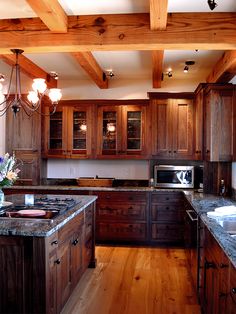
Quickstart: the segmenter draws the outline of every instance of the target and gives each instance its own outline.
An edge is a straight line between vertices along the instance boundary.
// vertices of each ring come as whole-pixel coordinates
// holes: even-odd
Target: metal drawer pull
[[[235,294],[236,294],[236,288],[232,288],[232,293]]]
[[[78,241],[80,240],[76,239],[71,243],[75,246],[80,242]]]
[[[56,241],[55,239],[52,243],[51,241],[51,245],[57,245],[58,243],[57,239]]]
[[[191,213],[195,213],[195,211],[193,210],[186,210],[186,212],[191,220],[192,221],[196,221],[199,219],[197,218],[192,217]]]
[[[54,263],[59,265],[61,262],[60,258],[59,260],[58,258],[57,261],[56,259]]]

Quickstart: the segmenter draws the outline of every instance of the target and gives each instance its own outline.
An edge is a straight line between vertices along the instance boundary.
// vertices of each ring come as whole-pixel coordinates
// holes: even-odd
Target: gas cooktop
[[[13,204],[4,208],[0,208],[0,217],[12,218],[35,219],[52,219],[62,214],[66,211],[72,208],[80,202],[70,198],[55,198],[41,197],[39,198],[35,198],[33,204]]]

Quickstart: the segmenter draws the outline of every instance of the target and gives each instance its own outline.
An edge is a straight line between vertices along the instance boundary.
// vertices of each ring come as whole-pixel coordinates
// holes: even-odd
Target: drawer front
[[[58,232],[54,232],[52,235],[46,238],[45,237],[46,245],[47,249],[48,247],[48,253],[51,254],[54,250],[58,248],[58,242],[59,244],[58,237]]]
[[[96,216],[97,220],[110,220],[108,221],[115,220],[145,220],[146,216],[146,205],[144,204],[132,204],[114,203],[115,204],[106,203],[100,204],[97,205]]]
[[[183,196],[181,192],[170,192],[168,193],[152,193],[151,199],[152,201],[152,203],[176,203],[180,202],[180,205],[183,201]]]
[[[184,230],[183,225],[173,224],[152,224],[152,240],[162,242],[178,242],[183,241],[183,232]]]
[[[113,191],[115,192],[99,192],[95,194],[99,197],[98,198],[97,203],[104,202],[104,201],[115,202],[133,202],[137,203],[141,202],[142,203],[146,203],[148,198],[148,193],[144,192],[118,192]]]
[[[161,204],[159,205],[152,205],[151,216],[152,221],[159,221],[178,222],[183,222],[183,213],[184,213],[177,205],[177,207],[174,205],[169,204],[171,205],[165,204],[167,205]]]
[[[97,225],[96,234],[96,238],[99,242],[99,240],[104,241],[120,240],[125,241],[142,240],[146,240],[146,226],[145,224],[137,223],[130,224],[126,223],[98,223]]]
[[[62,243],[72,236],[74,233],[78,233],[82,227],[84,223],[84,213],[83,211],[77,215],[58,231],[59,239],[59,244]]]

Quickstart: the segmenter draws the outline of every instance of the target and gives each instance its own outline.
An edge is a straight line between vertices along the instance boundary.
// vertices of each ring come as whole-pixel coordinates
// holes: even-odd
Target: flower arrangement
[[[18,174],[20,171],[17,167],[16,163],[16,159],[14,155],[12,156],[11,156],[7,153],[2,157],[0,157],[0,189],[5,186],[10,186],[17,180],[18,176]]]

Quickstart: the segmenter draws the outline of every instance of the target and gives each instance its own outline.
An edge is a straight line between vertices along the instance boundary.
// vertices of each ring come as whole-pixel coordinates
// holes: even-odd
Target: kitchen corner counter
[[[80,195],[82,196],[72,196],[78,203],[76,206],[68,210],[59,216],[54,219],[42,220],[43,219],[22,218],[0,218],[0,235],[6,235],[40,237],[45,237],[49,236],[53,233],[59,229],[76,216],[97,199],[97,196],[86,196]],[[14,195],[7,195],[5,201],[14,202],[15,193]],[[64,197],[65,196],[59,195],[49,195],[58,198]],[[46,196],[45,195],[34,195],[38,197]]]
[[[226,198],[214,195],[210,195],[201,193],[195,193],[192,191],[184,191],[185,196],[186,198],[195,210],[218,243],[223,250],[226,254],[234,266],[236,268],[236,238],[232,236],[223,229],[222,225],[224,221],[229,219],[235,221],[236,221],[236,217],[232,218],[227,218],[223,217],[215,219],[216,218],[211,218],[207,216],[207,212],[214,211],[215,208],[223,206],[229,206],[233,205],[236,206],[236,202],[230,198]]]

